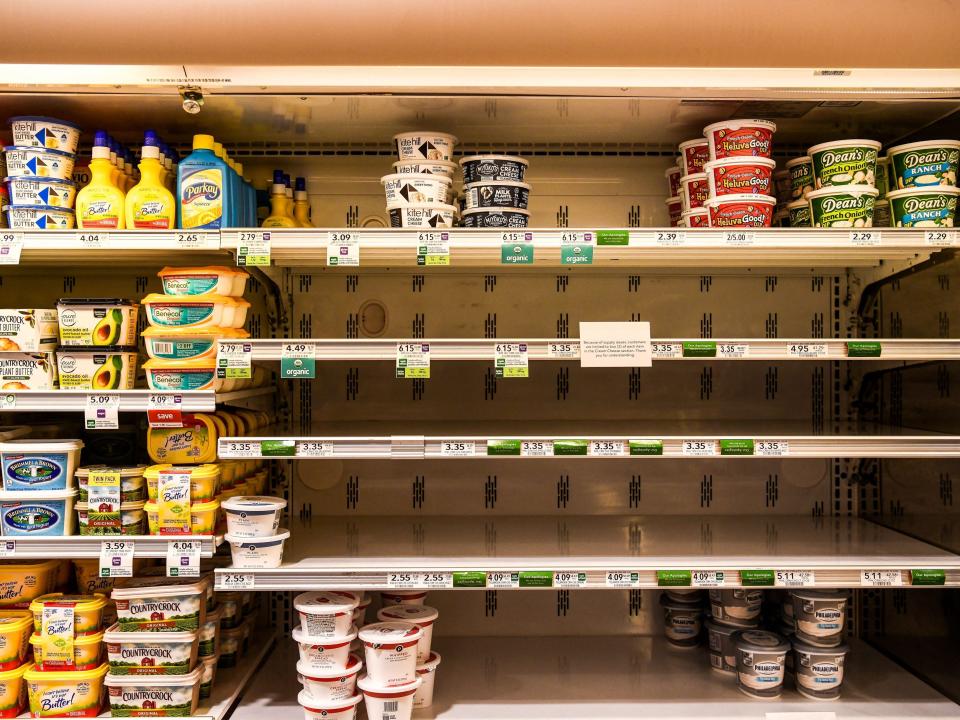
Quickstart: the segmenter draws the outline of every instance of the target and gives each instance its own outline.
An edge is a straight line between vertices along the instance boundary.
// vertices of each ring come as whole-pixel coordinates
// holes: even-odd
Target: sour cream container
[[[772,220],[773,210],[776,203],[775,197],[756,194],[731,194],[708,200],[705,204],[710,213],[710,225],[715,228],[736,229],[754,227],[770,227]]]
[[[772,178],[775,161],[764,157],[752,157],[735,156],[708,162],[704,166],[711,198],[737,194],[773,195]]]
[[[310,668],[301,661],[297,663],[298,678],[302,684],[305,691],[314,701],[322,704],[342,701],[354,696],[356,688],[357,676],[363,665],[358,655],[350,654],[344,667],[323,670]]]
[[[311,697],[305,689],[298,694],[298,703],[302,706],[304,713],[304,720],[356,720],[357,707],[363,698],[363,694],[357,694],[344,700],[328,703],[321,703]]]
[[[760,630],[743,630],[734,634],[733,638],[736,650],[736,665],[738,688],[750,697],[766,699],[779,697],[782,690],[787,656],[791,647],[790,643],[778,634]]]
[[[237,496],[224,501],[220,504],[226,515],[228,533],[235,538],[256,538],[274,535],[278,529],[282,512],[287,505],[287,501],[282,498],[263,496]]]
[[[227,532],[224,539],[230,544],[233,567],[244,569],[262,569],[279,567],[282,562],[284,542],[290,537],[290,531],[286,529],[281,529],[274,535],[247,538],[235,536]]]
[[[373,623],[359,630],[359,639],[363,643],[368,677],[380,686],[397,686],[406,684],[416,680],[417,646],[423,635],[423,630],[411,622],[399,621]]]
[[[313,591],[299,594],[294,600],[294,606],[299,615],[301,630],[305,639],[310,640],[324,640],[348,634],[352,625],[353,612],[359,603],[358,597],[352,593],[341,591]]]
[[[419,709],[426,708],[431,706],[433,702],[433,698],[436,672],[441,660],[441,656],[437,653],[431,652],[428,658],[425,662],[418,664],[416,670],[418,678],[422,681],[420,686],[414,694],[413,701],[413,709]]]
[[[423,634],[418,642],[416,652],[416,663],[421,664],[426,662],[430,655],[432,640],[433,626],[439,616],[438,611],[434,608],[426,606],[400,605],[395,605],[379,609],[377,616],[378,620],[386,622],[397,621],[403,621],[412,623],[423,630]]]
[[[409,720],[413,710],[413,697],[422,684],[422,678],[418,677],[409,682],[396,686],[385,686],[366,674],[358,680],[358,685],[363,693],[368,718],[395,718],[395,720]]]
[[[346,669],[350,653],[351,644],[358,634],[356,626],[351,627],[350,631],[345,635],[324,640],[308,640],[299,626],[292,630],[293,640],[298,643],[300,662],[303,667],[309,671],[341,671]]]

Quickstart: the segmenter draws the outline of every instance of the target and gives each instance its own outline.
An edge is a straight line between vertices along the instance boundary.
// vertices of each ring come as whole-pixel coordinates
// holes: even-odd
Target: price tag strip
[[[218,586],[216,590],[230,591],[253,590],[255,587],[255,575],[252,573],[236,572],[217,573]]]
[[[442,440],[440,444],[440,453],[441,457],[473,457],[476,453],[476,445],[475,441],[448,440]]]
[[[588,446],[588,455],[594,457],[617,457],[626,456],[628,453],[627,443],[622,440],[591,440]]]
[[[557,571],[553,573],[553,587],[560,589],[571,589],[582,588],[587,585],[587,573],[575,571]]]
[[[722,239],[723,245],[734,247],[743,247],[755,245],[755,233],[741,230],[739,231],[727,231],[723,233]]]
[[[258,458],[262,456],[262,452],[261,443],[257,441],[230,441],[220,446],[219,453],[222,458],[236,459],[241,458]]]
[[[126,577],[133,577],[133,560],[135,553],[135,543],[131,540],[103,540],[101,546],[99,564],[99,577],[103,578]]]
[[[590,232],[566,232],[561,233],[561,265],[588,265],[593,263],[595,240],[594,234]]]
[[[686,244],[686,232],[677,230],[669,231],[658,231],[654,233],[654,241],[657,246],[666,247],[677,247]]]
[[[683,344],[679,342],[668,342],[654,341],[651,343],[652,355],[655,360],[678,359],[683,357]]]
[[[627,589],[638,588],[640,584],[639,572],[623,571],[605,571],[605,586],[609,588],[616,588]]]
[[[694,457],[711,457],[719,455],[719,441],[715,440],[683,440],[681,446],[681,452],[683,456]]]
[[[533,233],[512,231],[502,233],[501,240],[501,264],[508,265],[525,265],[534,263],[534,254]]]
[[[859,231],[851,231],[848,237],[850,244],[856,246],[877,246],[881,244],[882,235],[880,231],[872,230],[863,230]]]
[[[521,457],[552,457],[554,454],[554,445],[553,441],[532,440],[530,441],[521,441],[520,446],[520,453]]]
[[[548,343],[548,358],[553,359],[578,359],[580,356],[580,345],[578,341],[557,341]]]
[[[861,570],[860,585],[864,587],[901,587],[903,584],[901,570]]]
[[[526,343],[495,343],[495,377],[500,378],[529,378],[529,368],[528,347]]]
[[[327,252],[327,265],[333,267],[356,267],[360,265],[360,239],[357,233],[340,231],[328,233]]]
[[[944,247],[955,246],[957,243],[957,231],[953,230],[928,230],[924,232],[924,241],[926,245],[938,247]]]
[[[727,343],[719,342],[717,345],[717,357],[724,359],[743,359],[749,357],[749,345],[745,343]]]
[[[236,259],[238,267],[268,266],[271,264],[271,232],[255,231],[243,231],[238,234],[238,243]]]
[[[706,570],[695,570],[691,572],[691,586],[701,588],[721,588],[726,587],[727,576],[724,571]]]
[[[296,441],[295,450],[295,457],[312,458],[321,458],[332,457],[334,454],[334,442],[330,441]]]
[[[242,342],[228,342],[220,341],[218,345],[216,370],[218,379],[252,379],[252,344]]]
[[[801,358],[805,359],[826,357],[828,351],[826,343],[818,343],[812,342],[810,343],[790,343],[788,346],[788,355],[792,358]]]
[[[775,457],[781,457],[790,455],[789,444],[788,440],[756,440],[754,444],[755,452],[756,456]]]
[[[397,343],[396,348],[395,377],[399,378],[414,379],[430,379],[430,344],[423,342]]]
[[[0,265],[19,265],[22,251],[24,243],[24,236],[22,232],[4,230],[0,232]]]
[[[420,232],[418,238],[417,266],[450,266],[450,243],[449,232]]]
[[[183,426],[182,395],[167,393],[150,393],[147,404],[148,426],[155,428],[175,428]]]
[[[790,588],[805,587],[813,587],[816,583],[814,570],[775,570],[774,583],[776,587],[786,587]]]
[[[118,428],[118,416],[120,404],[120,394],[88,394],[86,398],[84,413],[84,425],[87,430],[114,430]]]
[[[316,343],[300,341],[293,342],[283,342],[281,349],[281,377],[285,379],[316,379]]]
[[[166,564],[168,577],[199,577],[201,546],[201,540],[172,540],[168,543]]]

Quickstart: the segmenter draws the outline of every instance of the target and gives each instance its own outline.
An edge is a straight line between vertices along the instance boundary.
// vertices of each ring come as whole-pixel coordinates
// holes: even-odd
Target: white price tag
[[[418,583],[418,587],[437,589],[445,589],[453,587],[453,576],[451,572],[423,572],[419,574]]]
[[[216,373],[219,379],[252,379],[252,344],[243,342],[234,342],[218,341]]]
[[[252,573],[236,572],[232,572],[221,573],[217,575],[218,585],[217,590],[228,591],[234,591],[253,590],[255,587],[255,575]]]
[[[328,232],[327,255],[327,265],[341,267],[355,267],[360,265],[360,251],[359,234],[345,231]]]
[[[777,570],[775,573],[775,587],[811,587],[815,585],[815,573],[811,570]]]
[[[580,345],[578,341],[563,341],[548,342],[548,357],[552,359],[576,359],[580,357]]]
[[[182,395],[170,393],[151,393],[148,399],[147,406],[148,423],[150,427],[158,428],[181,427],[183,423],[182,414]]]
[[[627,455],[627,450],[626,443],[622,440],[591,440],[588,446],[588,455],[598,457],[617,457]]]
[[[296,441],[296,445],[295,449],[296,457],[320,457],[318,458],[331,457],[334,455],[334,442],[330,441]]]
[[[556,571],[553,576],[553,587],[561,589],[581,588],[586,586],[587,582],[587,576],[585,572],[569,571]]]
[[[450,266],[450,243],[449,232],[420,232],[418,236],[417,266]]]
[[[726,586],[726,579],[724,571],[704,570],[696,570],[691,572],[691,586],[703,588],[721,588]]]
[[[425,342],[405,342],[396,344],[395,376],[399,378],[412,379],[429,379],[431,361],[430,344]]]
[[[102,249],[108,236],[106,233],[79,232],[75,234],[75,240],[85,249]]]
[[[24,243],[24,236],[22,232],[3,230],[0,233],[0,265],[19,265],[21,254]]]
[[[230,441],[221,445],[220,450],[221,457],[230,459],[245,458],[259,458],[261,455],[261,446],[260,442],[246,441]]]
[[[167,547],[167,577],[198,577],[202,542],[198,540],[170,540]]]
[[[683,357],[683,348],[682,343],[652,341],[652,353],[653,359],[660,359],[658,360],[681,358]]]
[[[244,231],[239,233],[236,261],[238,266],[269,266],[271,262],[271,232],[257,231]]]
[[[12,410],[16,408],[17,400],[16,394],[12,393],[0,393],[0,411],[8,410]]]
[[[175,235],[175,243],[179,249],[206,249],[219,250],[220,246],[219,237],[218,233],[196,232],[178,231]]]
[[[594,233],[590,232],[566,231],[561,232],[561,245],[590,245],[595,243],[595,238]]]
[[[654,239],[657,246],[670,247],[676,247],[686,244],[686,232],[677,230],[671,230],[669,231],[656,231]]]
[[[120,394],[87,394],[84,415],[84,425],[87,430],[113,430],[118,428],[118,417],[120,402]]]
[[[387,575],[387,587],[395,589],[414,588],[418,587],[420,580],[420,573],[410,572],[389,572]]]
[[[902,574],[900,570],[862,570],[861,573],[860,585],[866,587],[899,587],[903,585],[902,578]]]
[[[789,441],[783,440],[757,440],[755,443],[755,450],[754,454],[758,456],[776,457],[789,456]]]
[[[764,714],[764,720],[836,720],[836,712],[804,711],[794,711],[792,712],[768,712]]]
[[[495,343],[495,376],[499,378],[524,378],[529,377],[528,347],[526,343],[499,343]]]
[[[719,442],[715,440],[683,440],[681,448],[683,456],[704,457],[715,456],[719,455]]]
[[[101,544],[99,567],[99,577],[103,578],[122,577],[133,577],[133,561],[135,550],[135,543],[131,540],[103,540]]]
[[[791,358],[817,358],[826,357],[827,353],[827,347],[826,343],[820,343],[813,342],[809,343],[790,343],[788,346],[788,353]]]
[[[639,573],[627,571],[607,571],[605,574],[605,586],[611,588],[635,588],[639,587]]]
[[[283,342],[281,349],[281,359],[316,359],[316,343],[304,341],[297,341],[295,342]]]
[[[848,236],[850,244],[856,246],[876,246],[881,244],[881,232],[874,230],[861,230],[859,231],[851,231]]]
[[[475,441],[448,440],[442,440],[440,449],[441,457],[473,457],[476,453],[476,445]]]
[[[742,359],[749,357],[749,346],[745,343],[727,343],[717,342],[717,357],[725,359]]]
[[[519,572],[501,571],[488,571],[486,574],[486,587],[489,589],[506,589],[519,588]]]
[[[725,231],[723,234],[723,244],[729,246],[740,247],[753,245],[755,241],[755,233],[742,230],[736,231]]]
[[[7,558],[16,556],[16,541],[11,539],[0,539],[0,558]]]
[[[521,457],[553,457],[553,441],[539,441],[521,441]]]
[[[957,245],[957,231],[953,230],[928,230],[924,232],[924,242],[928,245],[940,247],[945,247]]]

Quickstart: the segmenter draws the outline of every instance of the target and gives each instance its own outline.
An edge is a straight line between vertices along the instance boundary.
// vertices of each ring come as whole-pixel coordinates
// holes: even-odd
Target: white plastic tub
[[[361,627],[365,624],[366,614],[369,607],[373,599],[369,597],[361,597],[359,600],[359,605],[354,609],[353,618],[353,622],[357,627]]]
[[[694,647],[698,646],[702,625],[702,619],[703,611],[698,599],[691,599],[692,601],[674,599],[665,593],[660,596],[660,604],[664,612],[664,630],[667,640],[673,645],[680,647]]]
[[[363,694],[357,694],[344,700],[329,704],[319,703],[304,690],[298,694],[298,702],[304,709],[304,720],[355,720],[358,705],[363,698]]]
[[[33,491],[62,490],[74,487],[74,478],[81,451],[85,444],[79,440],[24,440],[0,443],[0,459],[3,475],[3,489],[10,491]]]
[[[8,175],[12,177],[38,177],[71,180],[75,159],[73,154],[57,150],[37,147],[21,147],[9,146],[4,148],[4,155]]]
[[[420,686],[413,695],[413,708],[416,710],[432,706],[436,671],[441,661],[441,656],[437,653],[431,652],[427,660],[417,666],[416,670],[418,678],[422,681]]]
[[[400,133],[394,136],[394,140],[399,160],[435,160],[450,161],[452,157],[454,146],[458,143],[458,139],[452,134],[434,131],[415,131],[411,132]]]
[[[36,147],[62,151],[66,153],[75,154],[77,149],[81,131],[77,125],[68,121],[42,116],[16,116],[8,119],[11,130],[13,145],[20,147]]]
[[[417,645],[417,664],[421,664],[427,661],[431,652],[433,626],[439,616],[438,610],[429,606],[397,605],[381,608],[377,615],[378,620],[385,622],[400,621],[412,623],[421,629],[423,633]]]
[[[76,192],[76,185],[71,181],[51,178],[13,177],[6,178],[10,204],[14,206],[30,206],[35,205],[68,209],[72,209]]]
[[[794,616],[796,621],[797,638],[813,645],[824,646],[836,646],[841,644],[844,633],[848,597],[845,591],[796,590],[791,592]]]
[[[772,139],[776,129],[776,124],[768,120],[745,119],[736,119],[714,123],[705,127],[703,132],[708,142],[710,160],[716,160],[734,156],[752,156],[770,158],[772,153]]]
[[[407,173],[440,175],[452,179],[458,167],[456,163],[451,161],[414,159],[416,160],[403,160],[397,161],[392,164],[395,173],[405,174]]]
[[[321,641],[336,637],[341,637],[349,633],[353,620],[353,612],[360,600],[352,593],[341,591],[316,591],[299,594],[294,600],[294,606],[298,613],[303,634],[308,641],[317,640]]]
[[[58,230],[73,229],[75,225],[75,216],[72,210],[59,207],[37,205],[31,206],[15,206],[7,205],[3,209],[6,215],[8,225],[10,229],[19,230]]]
[[[380,591],[381,602],[383,606],[396,605],[424,605],[427,594],[427,590],[397,590]]]
[[[419,227],[431,228],[444,227],[452,227],[456,210],[455,206],[441,203],[412,203],[410,204],[392,204],[387,206],[390,223],[390,227],[398,228]]]
[[[413,709],[413,698],[423,681],[418,677],[412,681],[398,686],[385,686],[371,678],[368,674],[358,680],[358,685],[363,693],[368,720],[373,719],[390,718],[390,720],[410,720]]]
[[[381,686],[396,686],[408,683],[416,678],[417,647],[424,631],[412,623],[401,621],[371,623],[360,630],[359,637],[363,644],[368,677]]]
[[[290,537],[290,530],[281,529],[274,535],[249,538],[235,536],[229,533],[225,534],[225,540],[230,544],[233,567],[244,569],[256,569],[275,568],[280,566],[282,561],[284,542]]]
[[[226,514],[227,533],[236,539],[265,537],[275,535],[279,527],[280,519],[283,510],[287,505],[287,501],[282,498],[266,496],[237,496],[221,501],[221,507]]]
[[[0,535],[7,537],[28,536],[69,536],[74,534],[74,523],[75,519],[74,504],[78,493],[76,488],[55,490],[0,491]]]
[[[452,180],[444,175],[425,173],[395,173],[382,176],[381,181],[384,187],[386,201],[388,205],[398,205],[431,203],[448,204],[452,190]]]
[[[298,677],[308,695],[315,701],[321,704],[342,701],[354,696],[356,689],[357,677],[363,665],[358,655],[350,654],[344,667],[326,670],[315,670],[308,667],[301,661],[297,663],[297,668]]]
[[[345,670],[349,659],[351,642],[357,637],[358,632],[356,626],[351,627],[350,632],[344,636],[331,638],[326,640],[308,640],[298,625],[292,632],[293,640],[298,643],[300,662],[303,667],[309,671],[340,671]]]
[[[705,227],[709,227],[709,210],[704,207],[698,208],[682,213],[680,222],[681,226],[690,228]]]

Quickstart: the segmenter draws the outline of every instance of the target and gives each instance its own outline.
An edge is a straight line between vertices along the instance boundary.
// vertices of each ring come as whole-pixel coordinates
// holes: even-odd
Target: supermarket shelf
[[[200,262],[206,258],[222,255],[220,248],[220,235],[218,231],[162,230],[141,230],[107,231],[56,230],[50,231],[22,232],[23,243],[20,264],[107,263],[111,265],[153,260],[157,262],[173,262],[173,253],[180,254],[178,261],[193,263]],[[17,231],[4,231],[4,235],[12,234]]]
[[[251,388],[223,393],[217,393],[215,397],[216,404],[230,404],[249,399],[275,394],[277,390],[276,386],[267,386]]]
[[[27,536],[5,537],[0,540],[0,545],[14,544],[14,548],[6,547],[4,556],[11,559],[88,558],[99,558],[103,541],[122,540],[134,542],[134,553],[136,558],[166,558],[168,545],[172,540],[201,540],[201,557],[208,558],[213,557],[217,547],[222,541],[222,537],[216,536],[165,537],[136,535],[130,536],[105,535],[100,536],[32,537]]]
[[[184,412],[213,412],[218,404],[225,404],[276,392],[276,387],[262,387],[226,393],[215,393],[207,391],[161,392],[146,390],[116,390],[99,392],[91,390],[65,390],[41,391],[21,390],[0,392],[0,412],[83,412],[87,406],[87,396],[119,396],[119,412],[141,412],[160,407],[174,407],[173,397],[180,397],[180,410]],[[168,403],[159,404],[162,397]]]
[[[960,515],[943,513],[908,513],[901,516],[884,516],[874,519],[877,523],[935,546],[954,553],[960,554]]]
[[[221,459],[258,458],[323,459],[547,459],[555,457],[592,459],[731,458],[911,457],[924,458],[960,457],[960,436],[877,426],[845,426],[833,434],[809,434],[809,423],[762,420],[751,422],[676,423],[638,422],[421,422],[414,419],[399,422],[317,423],[301,435],[280,431],[255,437],[220,437],[218,451]],[[392,434],[400,425],[406,434]]]
[[[563,587],[602,588],[626,586],[652,589],[668,582],[662,571],[723,572],[724,586],[779,585],[800,580],[798,575],[776,578],[777,571],[812,571],[811,587],[863,587],[882,580],[872,577],[864,581],[863,571],[893,571],[881,581],[896,585],[920,584],[918,570],[941,570],[945,585],[960,586],[960,556],[864,520],[853,518],[813,518],[805,516],[617,516],[525,517],[325,517],[291,523],[291,537],[284,550],[284,563],[280,568],[256,570],[226,569],[216,571],[217,589],[231,589],[236,582],[258,590],[293,590],[349,588],[382,589],[393,587]],[[751,581],[745,571],[766,570],[769,582]],[[609,578],[610,572],[636,574],[636,578]],[[673,584],[699,583],[691,577],[686,582],[673,578]],[[504,578],[488,577],[487,573],[501,573]]]
[[[231,709],[236,707],[240,698],[255,679],[270,673],[257,673],[275,647],[275,635],[252,637],[247,655],[240,659],[236,667],[217,670],[211,697],[201,702],[194,717],[198,720],[222,720],[230,714]]]
[[[960,707],[858,639],[851,639],[841,699],[830,702],[809,701],[798,693],[789,679],[780,700],[756,701],[737,690],[734,677],[711,670],[705,648],[682,650],[673,648],[661,637],[640,636],[512,637],[443,637],[442,620],[432,645],[443,658],[436,674],[433,706],[413,713],[413,719],[462,720],[634,720],[639,717],[652,720],[729,720],[790,720],[837,720],[873,718],[960,718]],[[296,699],[300,688],[295,670],[297,655],[295,642],[280,642],[267,661],[277,672],[257,675],[231,720],[299,720],[304,714]]]
[[[775,361],[804,360],[903,360],[907,361],[960,359],[960,340],[918,339],[881,339],[857,340],[806,338],[786,339],[732,338],[712,339],[677,338],[651,340],[654,360],[687,360],[704,361],[717,359]],[[493,360],[497,344],[512,343],[526,344],[528,360],[578,360],[582,349],[579,339],[508,338],[492,339],[470,338],[312,339],[251,339],[252,359],[262,361],[281,360],[285,345],[304,344],[314,346],[316,359],[324,361],[393,361],[397,358],[397,344],[429,344],[431,360],[454,361]]]

